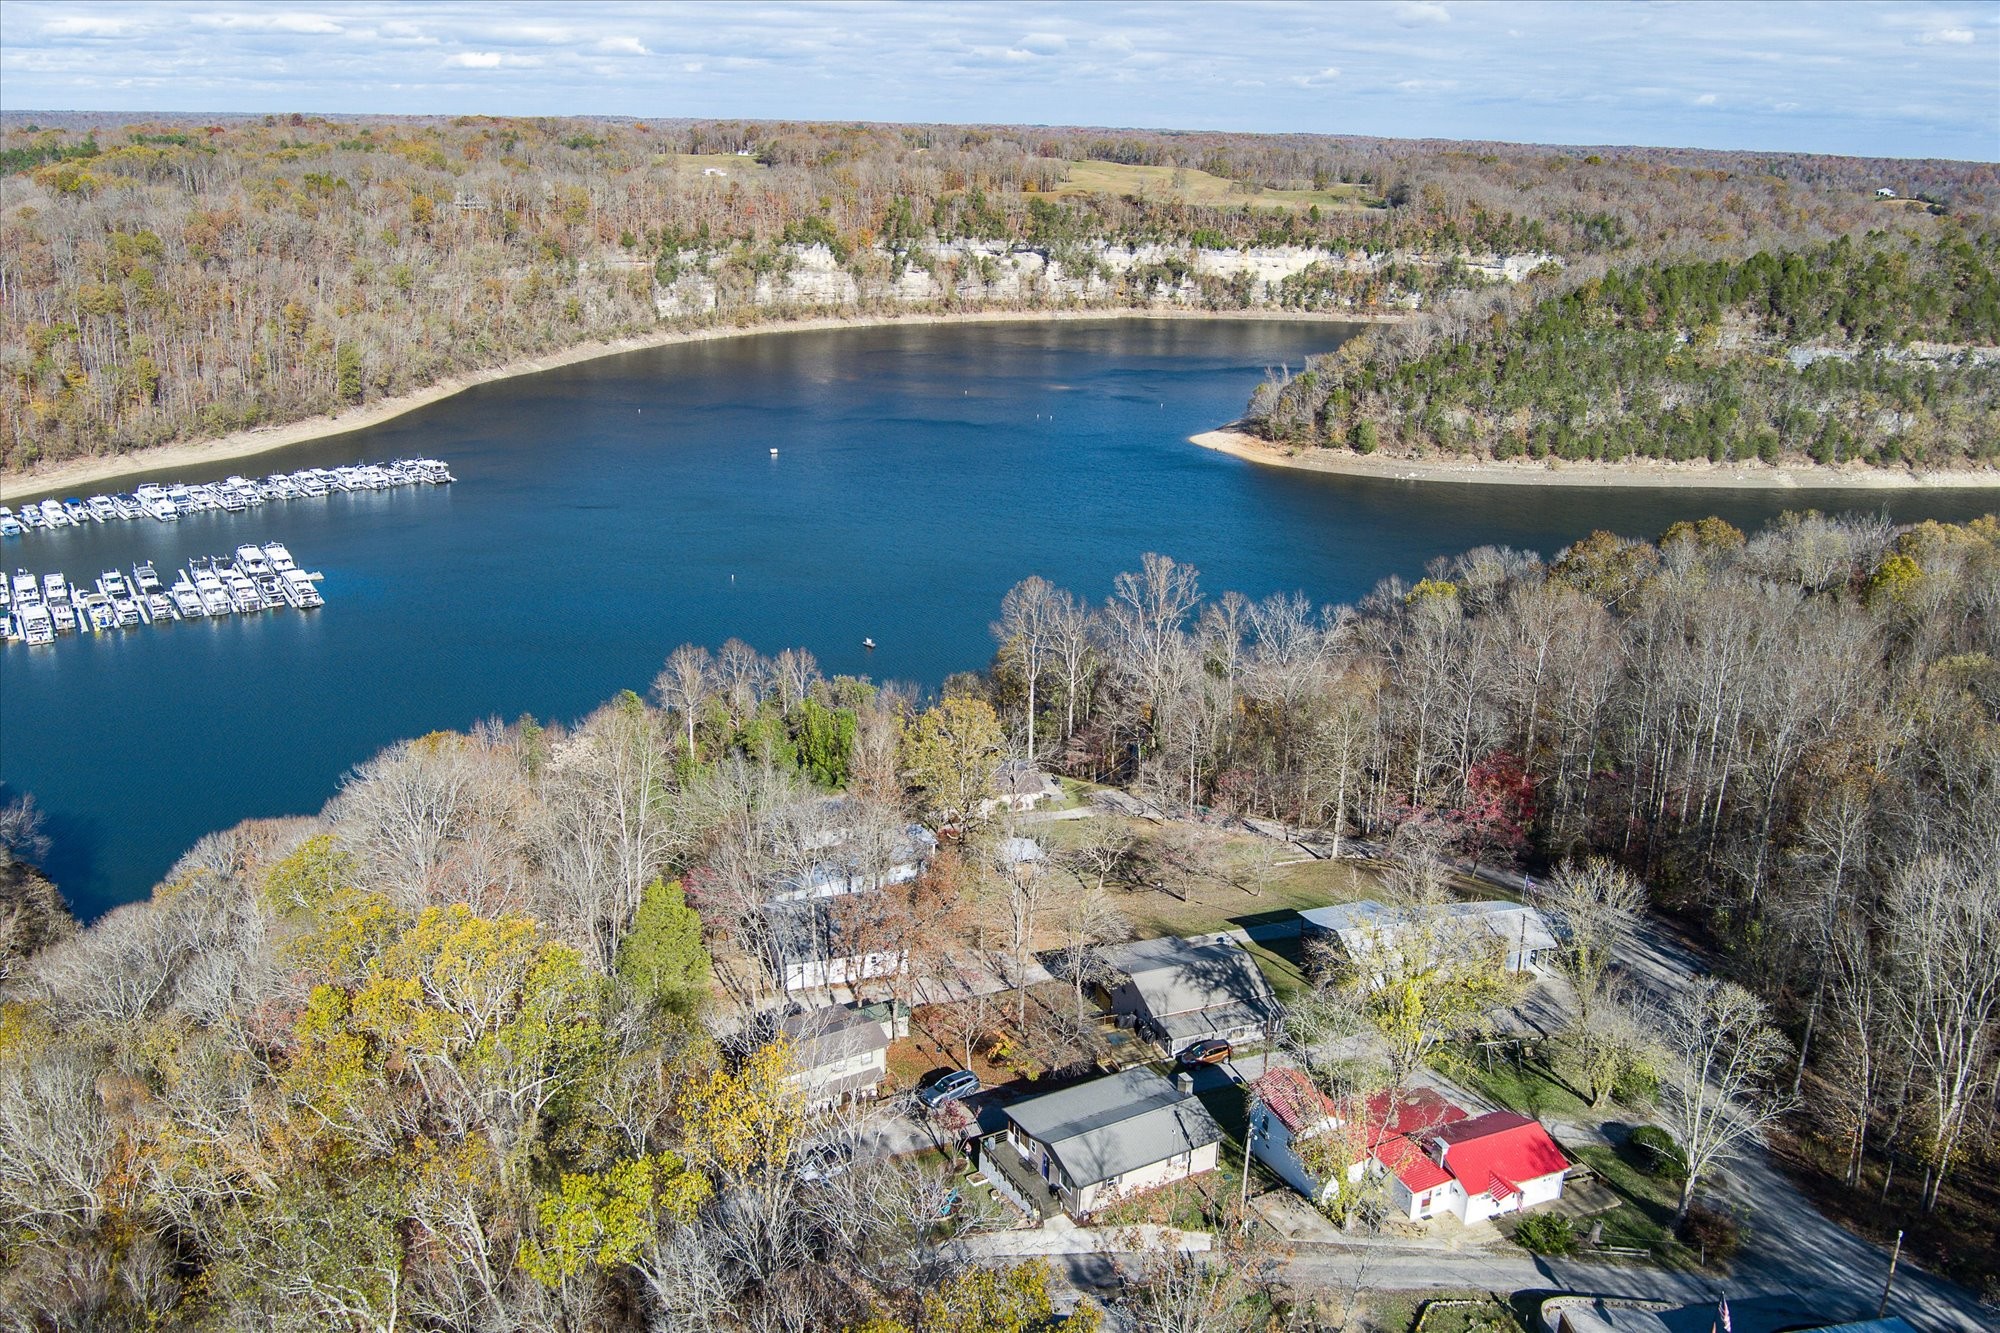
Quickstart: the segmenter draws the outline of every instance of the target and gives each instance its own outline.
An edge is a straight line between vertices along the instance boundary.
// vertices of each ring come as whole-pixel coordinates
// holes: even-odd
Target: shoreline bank
[[[204,439],[153,446],[128,453],[67,460],[19,473],[0,474],[0,502],[11,503],[170,468],[198,468],[236,460],[377,425],[480,385],[606,357],[671,345],[772,334],[912,325],[1057,322],[1138,318],[1172,320],[1188,319],[1287,320],[1303,322],[1359,324],[1392,322],[1405,317],[1391,314],[1302,312],[1271,309],[1216,311],[1180,309],[1119,308],[1115,309],[1002,310],[809,316],[706,328],[669,330],[606,342],[592,342],[448,378],[422,389],[359,405],[347,411],[313,416]]]
[[[1623,463],[1564,463],[1553,461],[1447,461],[1359,455],[1332,448],[1304,450],[1277,446],[1228,426],[1189,437],[1191,443],[1265,466],[1391,480],[1497,485],[1765,490],[1833,490],[2000,489],[2000,470],[1919,473],[1860,467],[1849,469],[1803,465],[1680,463],[1640,460]]]

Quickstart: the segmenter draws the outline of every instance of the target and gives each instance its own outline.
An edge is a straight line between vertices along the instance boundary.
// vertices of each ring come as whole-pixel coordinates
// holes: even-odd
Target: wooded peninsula
[[[1939,466],[1987,459],[1976,442],[1992,389],[1906,339],[1989,339],[1991,293],[1957,292],[1945,309],[1899,307],[1986,271],[2000,177],[1991,165],[1652,149],[1552,149],[1506,144],[1036,128],[493,118],[154,117],[0,117],[0,471],[313,418],[588,343],[812,315],[976,310],[1157,309],[1441,313],[1405,343],[1372,338],[1365,384],[1327,367],[1273,404],[1272,431],[1346,447],[1505,447],[1611,457],[1714,452],[1788,453]],[[1695,338],[1686,359],[1706,367],[1743,337],[1774,353],[1826,329],[1735,319],[1743,268],[1662,307],[1648,264],[1678,293],[1701,264],[1746,265],[1753,255],[1812,254],[1844,236],[1856,263],[1909,268],[1866,289],[1882,311],[1844,310],[1840,345],[1796,374],[1833,403],[1767,403],[1781,385],[1747,371],[1684,402],[1688,368],[1670,384],[1631,384],[1632,418],[1608,427],[1575,405],[1613,372],[1563,383],[1562,403],[1529,386],[1544,343],[1589,311],[1646,324],[1652,338]],[[1520,407],[1504,428],[1464,416],[1459,401],[1492,374],[1423,358],[1473,319],[1497,342],[1489,305],[1444,302],[1518,288],[1508,311],[1574,291],[1504,336],[1524,349],[1499,361]],[[1636,351],[1615,339],[1591,363],[1625,364]],[[1392,388],[1389,362],[1412,362],[1410,389]]]

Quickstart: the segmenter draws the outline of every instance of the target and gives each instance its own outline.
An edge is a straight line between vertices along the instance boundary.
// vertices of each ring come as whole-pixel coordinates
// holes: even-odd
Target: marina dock
[[[50,644],[67,634],[108,633],[147,625],[286,609],[305,611],[325,605],[317,585],[324,575],[299,569],[285,545],[275,543],[240,545],[231,556],[195,557],[166,585],[151,561],[139,561],[128,571],[113,569],[98,574],[88,589],[60,572],[38,575],[22,568],[0,583],[0,638],[33,646]]]
[[[436,459],[418,458],[272,474],[259,480],[230,475],[221,481],[189,485],[149,483],[120,494],[24,502],[18,511],[0,505],[0,536],[22,536],[33,531],[143,518],[167,522],[210,509],[235,514],[271,502],[324,498],[337,492],[382,491],[406,486],[449,484],[455,480],[446,464]]]

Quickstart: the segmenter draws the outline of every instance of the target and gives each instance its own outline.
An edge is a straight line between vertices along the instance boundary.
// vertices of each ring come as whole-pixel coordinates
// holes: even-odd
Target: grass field
[[[1594,1111],[1586,1100],[1532,1061],[1517,1064],[1506,1058],[1494,1058],[1489,1062],[1471,1045],[1454,1048],[1447,1075],[1492,1102],[1539,1118],[1555,1116],[1578,1121],[1599,1121],[1618,1110],[1611,1106]]]
[[[1114,902],[1140,936],[1201,934],[1288,918],[1293,911],[1379,895],[1379,876],[1366,862],[1313,860],[1296,850],[1246,833],[1201,829],[1194,844],[1165,845],[1185,832],[1185,826],[1164,828],[1145,820],[1101,815],[1093,819],[1048,824],[1032,830],[1052,851],[1060,852],[1090,836],[1092,825],[1118,818],[1136,839],[1128,865],[1107,882]]]
[[[1084,160],[1070,162],[1068,178],[1054,193],[1071,196],[1098,194],[1142,196],[1150,200],[1217,206],[1251,205],[1260,207],[1356,211],[1370,206],[1371,199],[1363,186],[1344,185],[1322,190],[1247,190],[1241,184],[1197,170]]]
[[[1576,1155],[1594,1169],[1601,1180],[1625,1200],[1618,1207],[1589,1220],[1602,1222],[1605,1245],[1649,1249],[1670,1260],[1680,1257],[1681,1248],[1674,1242],[1670,1225],[1678,1199],[1678,1188],[1666,1178],[1653,1176],[1640,1169],[1624,1151],[1598,1145],[1586,1145],[1575,1148]]]
[[[677,168],[683,174],[699,175],[705,169],[716,169],[726,172],[730,178],[757,176],[769,170],[753,158],[737,156],[733,154],[676,154],[673,159]]]

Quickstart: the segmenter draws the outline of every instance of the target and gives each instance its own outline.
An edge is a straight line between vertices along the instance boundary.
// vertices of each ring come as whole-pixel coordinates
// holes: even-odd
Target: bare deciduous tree
[[[1736,984],[1702,976],[1691,981],[1654,1013],[1660,1049],[1659,1100],[1661,1123],[1686,1156],[1687,1172],[1675,1214],[1676,1224],[1686,1216],[1699,1187],[1713,1172],[1755,1142],[1793,1107],[1792,1098],[1771,1086],[1791,1047],[1769,1020],[1766,1004]]]

